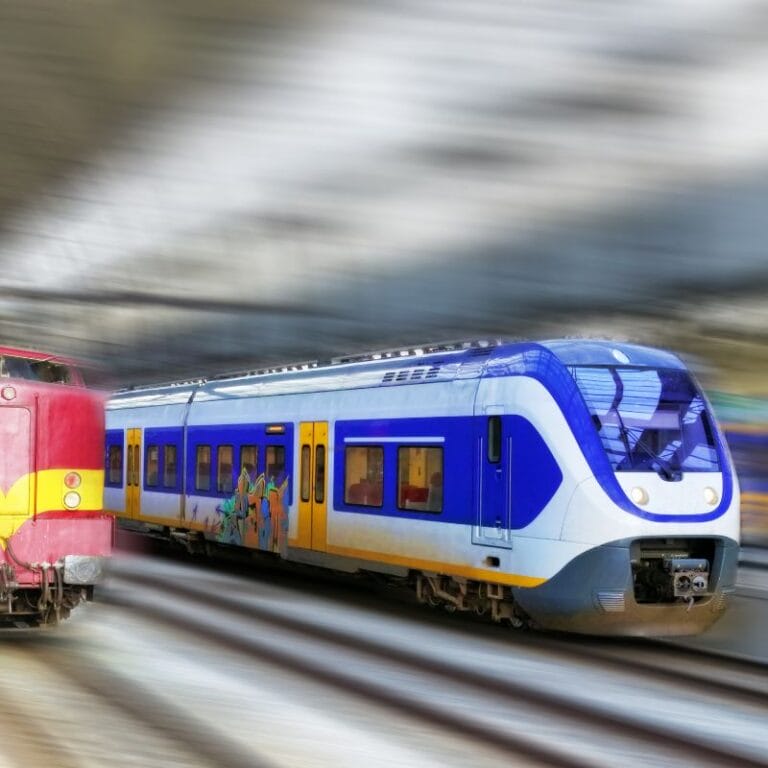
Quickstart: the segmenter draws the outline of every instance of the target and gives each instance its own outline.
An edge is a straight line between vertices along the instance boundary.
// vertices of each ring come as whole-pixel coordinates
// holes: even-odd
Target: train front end
[[[578,553],[537,589],[516,589],[515,599],[541,627],[588,633],[654,636],[698,634],[719,619],[735,586],[739,544],[739,490],[730,455],[705,397],[680,359],[668,353],[633,345],[557,342],[548,348],[568,374],[548,387],[559,403],[571,435],[558,446],[558,457],[574,487],[560,521],[559,542]]]
[[[33,353],[0,353],[0,582],[0,625],[35,626],[62,620],[82,599],[90,599],[94,585],[100,580],[105,557],[110,554],[113,540],[113,519],[103,511],[103,468],[104,396],[85,388],[77,371],[70,364]]]

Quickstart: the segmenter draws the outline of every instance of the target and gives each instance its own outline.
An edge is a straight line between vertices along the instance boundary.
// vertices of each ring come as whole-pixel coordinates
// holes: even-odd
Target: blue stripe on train
[[[443,417],[419,419],[391,419],[340,421],[336,423],[334,467],[334,509],[338,511],[477,526],[480,522],[477,495],[478,446],[487,432],[487,419],[483,417]],[[552,453],[534,426],[521,416],[503,416],[502,421],[504,432],[513,448],[512,477],[503,486],[510,489],[511,500],[504,495],[496,500],[503,509],[499,512],[512,529],[520,529],[530,524],[545,508],[562,482],[563,475]],[[399,447],[438,447],[443,449],[443,505],[441,512],[402,508],[398,504],[398,451]],[[366,499],[371,505],[345,502],[346,448],[379,447],[383,455],[383,488]],[[510,464],[504,456],[498,467],[505,477]],[[348,485],[354,485],[369,478],[349,478]],[[491,464],[488,472],[496,472],[496,465]],[[484,454],[479,461],[487,462]]]

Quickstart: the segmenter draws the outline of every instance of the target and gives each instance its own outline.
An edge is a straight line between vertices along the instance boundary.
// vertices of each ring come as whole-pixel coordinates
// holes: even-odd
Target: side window
[[[167,488],[175,488],[177,483],[177,449],[176,445],[165,444],[164,449],[164,463],[163,486]]]
[[[211,447],[208,445],[198,445],[196,453],[195,490],[210,491],[210,475]]]
[[[325,488],[325,454],[326,450],[324,445],[317,445],[315,459],[315,502],[320,503],[324,502]]]
[[[131,479],[132,485],[137,486],[139,485],[140,475],[140,449],[138,445],[132,445],[132,466]]]
[[[382,507],[383,495],[383,448],[376,446],[350,446],[345,449],[345,488],[344,501],[348,504]]]
[[[253,479],[254,474],[257,469],[258,449],[256,445],[242,445],[240,455],[241,469],[245,468],[251,478]]]
[[[278,483],[282,480],[285,472],[285,450],[284,446],[278,445],[268,445],[266,448],[266,482],[272,481]]]
[[[443,447],[400,446],[398,450],[398,507],[402,509],[435,512],[441,512],[443,508]]]
[[[127,448],[127,485],[132,486],[136,484],[134,477],[135,472],[134,468],[135,462],[135,446],[129,445]]]
[[[228,493],[232,492],[234,486],[233,479],[232,465],[233,459],[233,446],[229,445],[222,445],[218,447],[217,456],[218,456],[217,469],[217,491],[221,493]]]
[[[108,471],[107,480],[108,484],[118,486],[122,485],[123,460],[123,449],[122,445],[113,445],[108,446]]]
[[[303,444],[301,450],[301,472],[300,493],[302,502],[307,502],[310,500],[311,468],[311,447],[307,444]]]
[[[145,480],[146,487],[154,487],[159,485],[159,445],[148,445],[146,451]]]
[[[487,457],[489,462],[494,463],[498,463],[501,459],[502,432],[501,431],[501,416],[490,416],[488,419],[487,452]]]

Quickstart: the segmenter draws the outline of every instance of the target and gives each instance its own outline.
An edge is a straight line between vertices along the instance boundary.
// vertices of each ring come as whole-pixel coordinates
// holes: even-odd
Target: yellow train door
[[[291,546],[323,551],[327,551],[327,479],[326,475],[328,435],[328,422],[302,422],[299,429],[300,452],[299,460],[298,517],[297,536],[288,542]]]
[[[131,519],[138,519],[140,514],[140,488],[141,446],[141,429],[137,428],[127,429],[126,455],[127,460],[125,510],[126,516]]]

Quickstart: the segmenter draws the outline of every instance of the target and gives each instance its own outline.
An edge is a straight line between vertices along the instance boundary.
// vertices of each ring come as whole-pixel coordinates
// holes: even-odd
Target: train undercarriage
[[[502,585],[472,581],[465,579],[434,574],[419,573],[415,575],[415,588],[418,601],[432,607],[442,606],[447,612],[462,611],[471,611],[480,616],[487,615],[495,622],[507,624],[515,628],[521,629],[533,626],[530,617],[514,602],[510,588]]]
[[[102,558],[68,556],[54,563],[25,563],[17,568],[7,562],[0,564],[0,626],[33,627],[56,624],[69,616],[70,612],[81,603],[93,599],[94,583],[99,580],[103,568]]]

